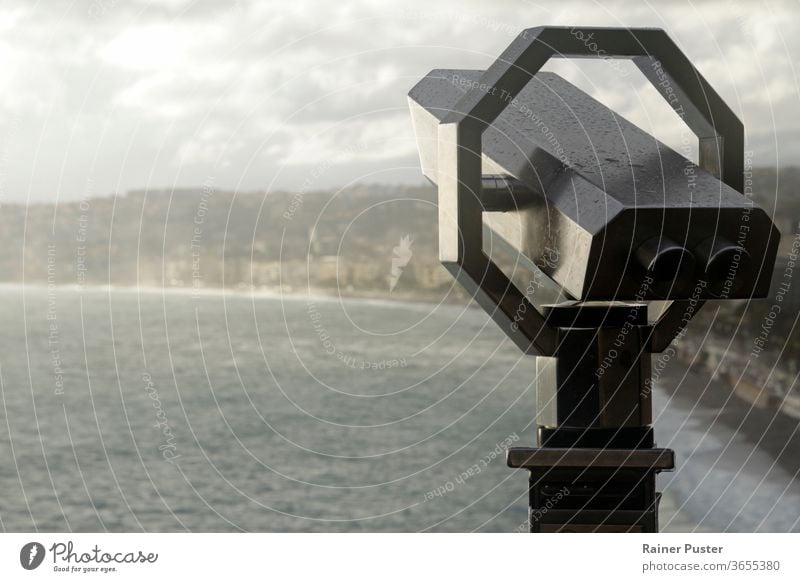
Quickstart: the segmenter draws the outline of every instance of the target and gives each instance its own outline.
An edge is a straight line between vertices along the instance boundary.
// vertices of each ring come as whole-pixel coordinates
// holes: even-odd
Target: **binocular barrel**
[[[485,224],[562,286],[576,300],[687,299],[696,295],[704,299],[761,297],[767,295],[779,236],[768,215],[747,197],[620,116],[554,73],[539,72],[482,135],[482,191],[474,194],[481,201]],[[438,125],[472,87],[479,86],[483,71],[435,70],[416,85],[409,94],[424,175],[438,184]],[[558,260],[543,260],[545,251]],[[761,264],[752,264],[752,256],[761,259]]]

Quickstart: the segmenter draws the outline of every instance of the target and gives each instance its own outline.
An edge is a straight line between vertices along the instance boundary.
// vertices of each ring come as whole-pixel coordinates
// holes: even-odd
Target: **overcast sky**
[[[755,165],[796,164],[800,150],[800,92],[793,60],[800,54],[800,6],[797,2],[755,1],[635,2],[425,1],[379,2],[352,0],[323,1],[59,0],[2,0],[0,17],[0,201],[75,199],[136,189],[200,185],[209,180],[222,189],[257,190],[325,188],[355,181],[422,183],[405,97],[410,87],[431,68],[486,68],[522,28],[546,24],[653,26],[665,28],[744,121]],[[637,73],[612,74],[604,63],[570,62],[550,66],[632,120],[675,146],[680,140],[680,126]]]

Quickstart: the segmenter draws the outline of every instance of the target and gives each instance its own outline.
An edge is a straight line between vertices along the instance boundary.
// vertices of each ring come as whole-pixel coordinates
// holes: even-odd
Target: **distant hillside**
[[[305,192],[235,193],[217,190],[210,184],[193,190],[132,192],[119,196],[56,205],[4,205],[0,214],[0,281],[20,281],[61,284],[97,284],[245,288],[340,288],[347,293],[396,291],[401,296],[417,289],[431,292],[451,286],[449,276],[436,260],[436,218],[435,191],[429,187],[357,186],[340,192]],[[407,261],[393,280],[393,258],[400,242],[405,240]]]

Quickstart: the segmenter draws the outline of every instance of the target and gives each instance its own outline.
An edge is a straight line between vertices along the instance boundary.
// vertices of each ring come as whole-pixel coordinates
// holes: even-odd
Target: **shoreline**
[[[441,299],[440,295],[429,293],[386,293],[375,290],[358,292],[309,287],[301,289],[290,288],[290,290],[268,287],[250,288],[236,287],[232,288],[216,287],[193,288],[189,287],[146,285],[125,285],[91,284],[87,285],[69,284],[50,284],[38,281],[29,283],[23,282],[0,282],[0,290],[21,291],[28,289],[35,291],[45,291],[52,289],[89,293],[110,292],[134,293],[154,295],[186,295],[194,297],[215,297],[226,296],[259,299],[277,299],[293,301],[308,300],[331,302],[332,301],[365,301],[371,304],[402,304],[478,308],[474,301],[460,298]]]

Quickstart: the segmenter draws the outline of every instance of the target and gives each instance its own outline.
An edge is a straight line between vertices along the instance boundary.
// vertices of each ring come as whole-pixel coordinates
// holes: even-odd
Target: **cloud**
[[[405,99],[408,89],[431,68],[486,68],[523,27],[546,24],[658,26],[666,28],[746,123],[755,163],[765,165],[798,157],[800,145],[787,137],[800,131],[798,88],[794,62],[800,43],[792,28],[800,9],[793,3],[770,1],[756,11],[743,2],[663,2],[651,5],[616,2],[494,2],[469,7],[455,0],[435,3],[419,0],[395,4],[355,0],[325,3],[309,0],[270,2],[264,0],[139,2],[96,0],[86,3],[58,2],[35,5],[19,0],[6,7],[1,18],[0,131],[14,131],[13,145],[3,168],[5,199],[78,198],[90,179],[98,192],[111,192],[147,186],[196,185],[213,173],[220,187],[251,189],[298,187],[305,171],[334,159],[343,166],[320,179],[320,187],[374,172],[379,166],[413,168],[417,162]],[[599,66],[556,63],[551,66],[649,131],[672,144],[681,137],[673,117],[635,74],[620,80]],[[422,180],[418,173],[408,170],[401,179]]]

